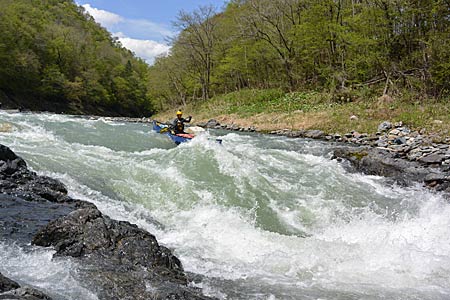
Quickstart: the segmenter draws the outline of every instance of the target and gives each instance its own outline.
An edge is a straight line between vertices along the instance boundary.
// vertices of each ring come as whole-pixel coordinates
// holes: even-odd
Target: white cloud
[[[153,22],[149,20],[141,19],[128,19],[114,13],[93,7],[89,4],[85,4],[81,6],[100,24],[111,32],[120,31],[131,37],[140,39],[163,40],[169,36],[173,36],[174,34],[167,25]]]
[[[124,19],[120,16],[116,14],[103,10],[98,9],[93,7],[89,4],[85,4],[81,6],[99,23],[103,26],[108,28],[119,23],[124,21]]]
[[[139,57],[143,58],[147,63],[152,64],[156,56],[169,54],[170,47],[164,44],[155,41],[149,40],[145,40],[133,39],[125,36],[121,33],[119,33],[114,35],[120,38],[118,39],[124,47],[132,51]]]
[[[137,34],[143,34],[146,32],[152,34],[157,34],[164,37],[170,36],[174,36],[174,32],[167,28],[168,27],[162,24],[158,24],[147,20],[137,19],[128,19],[124,21],[124,27],[131,31],[131,32],[135,32]]]
[[[148,20],[134,19],[127,19],[108,11],[98,9],[93,7],[89,4],[82,5],[89,14],[99,23],[111,32],[117,32],[112,35],[119,38],[122,45],[126,48],[134,52],[136,56],[140,57],[150,64],[152,64],[156,56],[168,54],[170,47],[161,42],[165,37],[172,36],[175,34],[164,25],[155,23]]]

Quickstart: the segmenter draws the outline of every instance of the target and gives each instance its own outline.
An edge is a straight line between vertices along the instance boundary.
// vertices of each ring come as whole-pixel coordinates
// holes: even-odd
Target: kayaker
[[[177,111],[176,116],[177,114],[177,118],[174,119],[172,123],[172,129],[174,130],[175,134],[185,134],[184,129],[184,123],[190,123],[192,116],[188,116],[186,119],[182,117],[182,113],[181,111]]]

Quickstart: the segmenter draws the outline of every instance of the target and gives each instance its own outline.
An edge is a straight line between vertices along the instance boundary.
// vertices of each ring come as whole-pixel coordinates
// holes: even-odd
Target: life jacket
[[[175,128],[175,132],[178,133],[183,133],[184,131],[184,126],[183,119],[177,119],[176,121]]]

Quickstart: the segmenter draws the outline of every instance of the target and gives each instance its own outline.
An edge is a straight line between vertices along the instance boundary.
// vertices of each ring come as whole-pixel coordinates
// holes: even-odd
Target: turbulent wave
[[[201,285],[210,294],[225,299],[446,299],[450,296],[449,279],[450,275],[450,205],[438,194],[434,194],[418,186],[406,188],[392,185],[383,178],[348,173],[336,162],[329,159],[331,145],[324,142],[268,136],[217,132],[207,133],[224,139],[222,146],[205,136],[177,147],[165,136],[153,133],[148,125],[119,123],[102,120],[87,120],[71,116],[43,114],[0,114],[0,121],[12,123],[14,132],[0,134],[2,142],[24,157],[34,170],[60,179],[67,185],[72,196],[94,202],[103,212],[114,218],[132,222],[156,234],[159,241],[173,249],[181,259],[186,270],[206,276]],[[0,260],[9,255],[2,250]],[[0,271],[11,272],[6,267],[0,267]],[[31,262],[34,254],[29,253]]]

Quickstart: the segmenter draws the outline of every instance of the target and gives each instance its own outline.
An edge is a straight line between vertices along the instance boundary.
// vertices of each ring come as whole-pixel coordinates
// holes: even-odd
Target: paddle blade
[[[169,130],[169,128],[167,127],[163,127],[165,128],[160,128],[162,129],[158,132],[162,134],[168,132]]]

